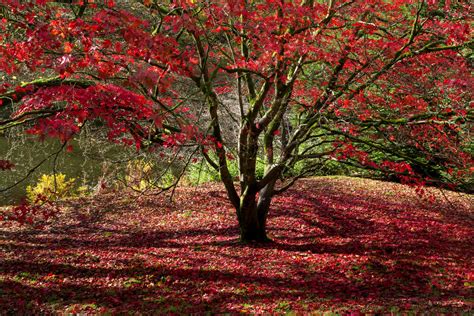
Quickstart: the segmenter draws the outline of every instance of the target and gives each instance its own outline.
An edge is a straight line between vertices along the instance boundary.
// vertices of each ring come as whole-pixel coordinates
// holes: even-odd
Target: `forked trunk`
[[[258,203],[257,200],[257,194],[252,192],[245,192],[241,198],[240,208],[238,212],[238,216],[240,228],[240,238],[242,242],[266,242],[270,241],[266,233],[266,227],[267,217],[272,196],[274,182],[259,191]]]

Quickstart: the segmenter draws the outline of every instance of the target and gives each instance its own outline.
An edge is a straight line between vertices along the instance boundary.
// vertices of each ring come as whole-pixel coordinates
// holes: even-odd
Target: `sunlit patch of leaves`
[[[42,231],[30,226],[4,225],[0,231],[0,310],[10,313],[29,314],[93,314],[138,312],[146,314],[233,313],[358,313],[468,313],[472,307],[474,228],[473,221],[472,196],[431,190],[436,202],[429,203],[406,186],[369,180],[333,177],[303,180],[276,200],[271,210],[268,229],[273,242],[265,245],[239,243],[236,218],[221,186],[213,183],[197,188],[178,188],[172,203],[166,196],[146,195],[117,197],[117,193],[110,193],[91,198],[63,202],[57,221],[48,223]]]

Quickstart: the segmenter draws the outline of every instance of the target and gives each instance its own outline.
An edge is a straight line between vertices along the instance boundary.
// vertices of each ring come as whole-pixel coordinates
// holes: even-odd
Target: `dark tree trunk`
[[[258,202],[256,192],[251,191],[249,192],[244,192],[241,198],[240,208],[238,212],[239,223],[241,232],[240,237],[242,242],[266,242],[270,241],[266,233],[266,228],[267,216],[272,197],[274,182],[273,182],[263,188],[259,193]]]
[[[270,241],[266,234],[265,224],[260,222],[255,218],[254,219],[247,221],[241,223],[240,227],[241,231],[240,238],[242,242],[265,242]]]
[[[245,207],[240,209],[240,222],[239,220],[240,228],[240,238],[242,242],[264,242],[269,241],[266,232],[266,217],[259,216],[257,207],[255,202],[254,205]]]

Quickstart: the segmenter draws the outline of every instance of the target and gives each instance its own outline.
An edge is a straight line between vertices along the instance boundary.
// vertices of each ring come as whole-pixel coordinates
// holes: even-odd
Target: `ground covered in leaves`
[[[262,245],[238,243],[238,229],[235,215],[227,201],[222,187],[217,184],[178,189],[173,204],[163,195],[145,195],[138,197],[120,193],[110,193],[92,198],[64,202],[58,219],[40,230],[3,222],[0,229],[0,314],[130,313],[134,314],[183,313],[282,313],[291,312],[302,313],[330,311],[341,314],[354,312],[389,313],[425,312],[430,313],[469,313],[473,311],[474,267],[474,226],[473,197],[449,192],[434,191],[434,200],[421,199],[411,188],[396,184],[344,177],[304,179],[284,195],[276,199],[271,210],[268,231],[274,242]]]

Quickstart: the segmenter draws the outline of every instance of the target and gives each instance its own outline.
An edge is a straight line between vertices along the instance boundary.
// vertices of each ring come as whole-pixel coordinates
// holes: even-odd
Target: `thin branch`
[[[33,173],[44,163],[49,159],[54,156],[59,154],[64,148],[65,144],[63,144],[59,150],[49,155],[43,159],[37,164],[30,169],[21,179],[11,185],[4,188],[0,189],[0,193],[5,192],[15,187],[23,182]]]

